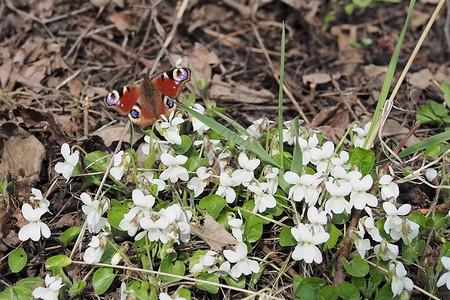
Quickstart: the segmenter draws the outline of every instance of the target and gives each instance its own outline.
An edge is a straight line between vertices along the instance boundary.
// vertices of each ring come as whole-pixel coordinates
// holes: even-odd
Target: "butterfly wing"
[[[140,125],[142,127],[146,127],[154,123],[162,115],[169,116],[172,111],[176,109],[176,105],[172,98],[177,97],[186,83],[190,80],[190,70],[186,68],[176,68],[172,70],[161,74],[151,79],[145,78],[136,85],[124,87],[121,94],[115,90],[107,95],[105,102],[108,106],[113,108],[123,114],[127,114],[133,123]]]

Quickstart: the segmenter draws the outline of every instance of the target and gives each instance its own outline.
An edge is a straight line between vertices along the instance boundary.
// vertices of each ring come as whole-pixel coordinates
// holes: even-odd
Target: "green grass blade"
[[[402,44],[408,27],[415,3],[415,0],[411,0],[407,16],[391,59],[383,86],[380,95],[372,122],[364,143],[364,148],[369,150],[378,133],[380,125],[380,114],[385,104],[390,87],[391,86],[393,77],[396,67]]]
[[[398,153],[398,157],[402,158],[417,152],[423,150],[427,149],[433,146],[450,140],[450,131],[446,131],[433,136],[413,145]],[[390,161],[396,159],[394,158],[389,158],[384,160],[383,160],[376,163],[375,165],[381,165],[389,162]]]
[[[284,71],[285,49],[285,26],[283,21],[282,26],[281,49],[280,73],[279,91],[278,100],[278,134],[279,148],[281,156],[280,164],[283,169],[284,167],[284,145],[282,132],[283,128],[283,114],[282,110],[283,106],[283,89]]]
[[[187,112],[224,137],[241,146],[248,149],[255,154],[264,162],[271,165],[276,167],[281,168],[281,166],[273,160],[271,156],[263,149],[255,144],[249,142],[236,133],[232,131],[216,121],[180,103],[176,104],[183,110]]]

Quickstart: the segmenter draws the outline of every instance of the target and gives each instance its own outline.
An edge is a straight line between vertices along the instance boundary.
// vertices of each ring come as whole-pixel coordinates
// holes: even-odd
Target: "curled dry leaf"
[[[207,213],[205,215],[204,225],[195,224],[191,225],[191,227],[196,235],[198,236],[210,246],[213,251],[220,251],[224,247],[228,245],[234,245],[238,244],[238,241],[216,221]]]
[[[38,127],[42,129],[51,133],[53,139],[57,141],[58,144],[62,144],[69,139],[67,134],[63,130],[60,125],[56,122],[52,113],[39,111],[35,109],[31,108],[26,108],[20,105],[12,111],[16,117],[21,117],[23,121],[27,127]]]
[[[325,139],[332,141],[337,144],[341,138],[342,138],[349,123],[349,118],[348,113],[346,107],[344,103],[341,103],[337,106],[325,109],[319,112],[314,118],[311,123],[312,127],[321,131],[322,131]]]
[[[223,82],[220,75],[214,75],[211,83],[211,87],[209,93],[211,99],[235,102],[256,104],[261,103],[265,103],[275,98],[274,94],[268,90],[262,89],[258,91],[250,88],[246,85],[235,82],[231,80],[228,82]]]

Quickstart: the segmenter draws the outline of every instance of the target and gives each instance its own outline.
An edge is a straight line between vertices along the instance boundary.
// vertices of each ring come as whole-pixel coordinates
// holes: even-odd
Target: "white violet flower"
[[[58,162],[55,166],[55,171],[58,173],[62,174],[65,179],[66,177],[66,183],[70,178],[75,168],[78,163],[79,157],[79,151],[77,150],[73,153],[71,155],[69,145],[66,143],[64,143],[61,148],[61,153],[65,161],[63,162]]]
[[[192,117],[192,122],[193,130],[197,132],[199,133],[197,134],[203,135],[203,132],[208,130],[209,128],[209,127],[194,117]],[[205,111],[205,108],[200,104],[195,102],[193,110],[203,115],[204,115]]]
[[[389,266],[389,270],[392,280],[391,285],[391,289],[394,296],[399,295],[401,294],[404,289],[411,291],[413,288],[413,282],[410,278],[406,277],[407,273],[407,272],[404,266],[401,262],[397,261],[396,263],[391,263]]]
[[[127,170],[129,165],[131,161],[131,157],[128,153],[124,155],[124,151],[122,149],[121,151],[113,155],[114,166],[111,168],[110,173],[114,178],[116,181],[120,181]]]
[[[82,211],[86,214],[86,221],[89,232],[93,233],[97,233],[101,231],[105,226],[109,227],[109,223],[108,223],[106,218],[101,216],[108,210],[109,204],[107,199],[103,197],[102,201],[96,200],[92,200],[91,196],[84,192],[79,196],[84,204],[82,207]]]
[[[257,273],[260,271],[260,267],[258,263],[254,260],[248,259],[247,256],[247,247],[245,243],[238,243],[235,247],[235,251],[231,250],[223,250],[223,254],[230,263],[234,263],[229,272],[230,275],[234,278],[239,278],[242,274],[247,275],[253,273]]]
[[[292,254],[292,258],[298,261],[303,260],[307,263],[312,263],[313,261],[317,263],[322,263],[322,253],[317,245],[325,243],[330,237],[329,233],[322,231],[313,233],[310,226],[301,223],[296,227],[291,228],[291,233],[298,244],[295,248]]]
[[[442,274],[437,283],[438,288],[439,287],[444,285],[445,284],[448,290],[449,289],[450,291],[450,257],[446,257],[444,256],[440,258],[443,266],[446,270],[447,271],[443,274]]]
[[[245,153],[241,152],[239,155],[238,159],[239,165],[240,165],[242,169],[238,169],[233,172],[231,176],[232,180],[236,182],[239,182],[245,186],[248,186],[249,182],[253,179],[254,179],[254,170],[259,166],[260,162],[260,160],[256,158],[254,159],[249,159]]]
[[[22,205],[22,215],[29,223],[23,226],[19,231],[18,236],[21,241],[25,241],[31,238],[34,241],[38,241],[42,235],[46,238],[50,237],[51,233],[49,227],[44,223],[40,220],[41,216],[49,210],[46,208],[42,208],[40,207],[33,209],[31,205],[27,203]]]
[[[32,202],[36,202],[37,200],[39,207],[47,209],[47,211],[49,211],[48,209],[50,205],[50,203],[47,199],[43,197],[42,193],[39,189],[33,188],[31,190],[30,201]]]
[[[161,117],[163,121],[161,123],[157,123],[156,128],[161,135],[170,143],[173,144],[180,145],[182,141],[182,139],[179,133],[179,129],[180,125],[184,122],[183,118],[179,117],[174,117],[175,111],[171,111],[168,119],[165,115],[161,115]]]
[[[93,264],[100,262],[102,256],[106,246],[108,238],[107,237],[108,234],[106,232],[102,232],[102,233],[92,237],[91,242],[87,245],[90,247],[86,249],[84,255],[83,254],[83,259],[86,263]]]
[[[316,165],[317,171],[319,173],[324,173],[327,171],[331,156],[333,155],[334,151],[334,144],[330,141],[328,141],[323,144],[322,149],[316,148],[311,149],[311,160],[312,164]]]
[[[62,278],[58,276],[53,277],[48,274],[46,274],[45,279],[45,287],[38,287],[33,290],[32,295],[33,297],[37,299],[52,300],[58,300],[59,298],[59,291],[64,285],[62,282]]]
[[[172,156],[171,154],[165,153],[161,155],[161,162],[168,168],[162,172],[159,178],[162,180],[166,180],[168,179],[173,183],[177,182],[179,178],[183,181],[187,181],[189,179],[189,175],[187,169],[180,166],[186,162],[188,158],[183,155]]]

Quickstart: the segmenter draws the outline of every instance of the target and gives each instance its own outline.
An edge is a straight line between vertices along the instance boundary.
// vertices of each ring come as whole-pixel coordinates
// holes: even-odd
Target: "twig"
[[[90,6],[78,9],[78,10],[64,14],[56,16],[53,17],[48,19],[46,18],[42,19],[35,16],[31,14],[17,8],[12,4],[11,0],[6,0],[6,3],[7,7],[18,14],[31,19],[43,25],[63,19],[72,16],[82,13],[92,8]]]
[[[278,76],[268,54],[263,42],[261,36],[260,36],[256,26],[252,23],[252,26],[254,30],[255,35],[261,48],[263,51],[270,68],[272,72],[272,74],[276,81],[280,84],[280,81]],[[285,83],[283,83],[283,89],[286,94],[293,104],[306,124],[310,125],[311,124],[309,120],[304,113]]]
[[[72,53],[81,41],[87,34],[94,25],[98,18],[100,16],[104,9],[104,6],[103,6],[101,7],[100,7],[95,19],[90,23],[87,27],[78,37],[64,57],[64,59],[67,59]]]
[[[177,28],[182,18],[187,6],[189,2],[189,0],[183,0],[177,14],[171,30],[168,35],[154,62],[152,67],[149,73],[150,75],[153,74],[159,61],[164,53],[166,49],[172,40],[175,34]]]
[[[96,34],[92,34],[94,35],[88,35],[85,37],[89,37],[99,42],[104,44],[109,47],[120,52],[126,56],[135,60],[137,60],[146,66],[152,65],[154,62],[154,60],[149,60],[141,56],[137,55],[131,51],[125,49],[108,39]]]
[[[97,200],[99,197],[103,187],[109,174],[109,172],[112,167],[114,162],[111,158],[108,166],[105,171],[104,175],[95,195],[93,200]],[[86,230],[86,225],[87,227],[86,220],[83,225],[82,229],[78,236],[74,246],[70,254],[70,258],[73,258],[74,255],[76,250],[80,245],[81,248],[81,241],[84,236],[84,234]],[[114,153],[118,153],[120,150],[123,141],[125,136],[127,133],[130,127],[130,121],[128,121],[125,127],[124,127],[122,135],[118,143],[114,152]]]
[[[347,234],[344,240],[344,243],[338,257],[336,261],[336,269],[335,276],[333,281],[333,285],[337,285],[345,280],[345,275],[343,265],[343,260],[348,257],[349,251],[351,244],[351,239],[354,232],[358,224],[359,219],[362,213],[362,210],[356,210],[352,218],[351,222],[347,231]]]
[[[408,133],[396,147],[393,152],[393,153],[398,154],[403,147],[409,139],[420,126],[421,125],[420,121],[419,121],[414,124],[414,125],[410,130]],[[390,163],[386,163],[384,166],[384,170],[388,170],[389,164]]]

